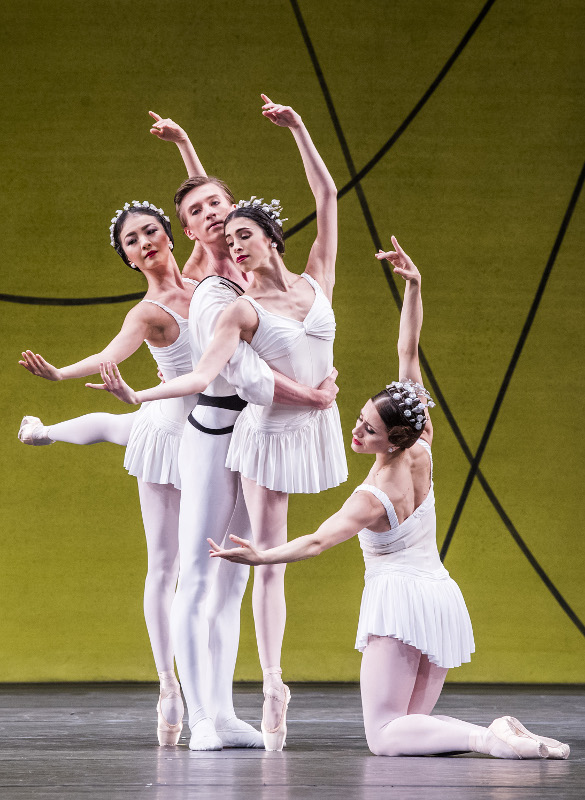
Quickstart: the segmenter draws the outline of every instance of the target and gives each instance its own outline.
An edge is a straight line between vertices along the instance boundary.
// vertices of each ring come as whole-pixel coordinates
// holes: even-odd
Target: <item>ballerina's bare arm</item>
[[[386,259],[392,263],[394,272],[404,278],[406,284],[400,320],[399,336],[397,345],[399,360],[399,378],[404,380],[408,378],[422,385],[423,381],[420,367],[418,350],[423,318],[423,309],[421,291],[421,276],[418,269],[411,259],[400,246],[395,237],[392,237],[393,251],[380,251],[376,256],[379,260]],[[432,443],[433,431],[428,409],[424,409],[427,420],[424,431],[421,437]]]
[[[250,338],[257,325],[257,314],[247,301],[236,301],[224,309],[219,317],[212,340],[203,354],[196,368],[192,372],[146,390],[136,391],[125,383],[115,362],[105,361],[100,366],[100,373],[103,380],[102,384],[86,383],[88,388],[108,391],[124,403],[137,404],[148,401],[184,396],[203,392],[216,377],[234,354],[242,338]],[[328,408],[333,402],[338,391],[335,379],[338,371],[334,370],[317,388],[308,387],[293,381],[289,378],[274,371],[275,384],[273,401],[295,406],[310,406],[321,409]]]
[[[257,326],[257,315],[251,306],[245,301],[236,301],[225,308],[219,317],[212,340],[206,349],[196,367],[192,372],[146,390],[135,391],[124,382],[115,363],[105,363],[100,370],[104,384],[85,384],[89,388],[105,390],[113,394],[125,403],[136,404],[148,401],[185,396],[203,392],[216,377],[234,354],[243,335],[249,332],[251,326]]]
[[[232,562],[253,565],[288,563],[307,559],[319,555],[325,550],[351,538],[361,530],[387,519],[383,506],[371,493],[357,492],[349,497],[340,510],[324,522],[314,533],[296,538],[284,544],[264,551],[257,548],[249,541],[230,534],[230,539],[240,547],[223,549],[211,539],[206,540],[210,543],[210,557],[221,557]]]
[[[186,132],[179,125],[169,118],[164,119],[155,112],[149,110],[149,115],[155,120],[150,130],[151,134],[164,141],[174,142],[177,146],[182,157],[189,177],[200,176],[206,176],[207,174]]]
[[[124,361],[139,348],[151,329],[149,321],[150,309],[144,308],[145,304],[140,304],[129,311],[117,336],[101,351],[73,364],[60,368],[55,367],[44,359],[40,354],[36,354],[29,350],[23,352],[19,363],[32,374],[53,381],[57,381],[89,376],[100,372],[100,363],[108,361]]]
[[[262,113],[275,124],[290,129],[296,142],[303,161],[308,182],[316,202],[317,224],[317,235],[313,243],[305,271],[318,282],[331,303],[335,278],[335,264],[337,249],[337,188],[323,160],[319,154],[301,118],[292,108],[274,103],[263,93],[262,97],[265,102]]]

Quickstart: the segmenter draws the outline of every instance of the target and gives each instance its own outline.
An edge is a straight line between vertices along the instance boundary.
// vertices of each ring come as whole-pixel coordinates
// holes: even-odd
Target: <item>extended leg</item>
[[[135,416],[138,412],[122,414],[93,413],[49,426],[47,432],[50,440],[82,445],[91,444],[101,442],[109,442],[124,446],[127,444],[130,432]]]

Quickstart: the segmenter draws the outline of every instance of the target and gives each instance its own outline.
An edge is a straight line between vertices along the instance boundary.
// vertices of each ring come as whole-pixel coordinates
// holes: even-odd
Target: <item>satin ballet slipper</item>
[[[43,425],[39,418],[32,416],[26,416],[22,419],[18,435],[18,439],[25,444],[37,446],[54,444],[54,441],[47,436],[48,427]]]
[[[157,731],[158,741],[160,746],[173,746],[178,744],[182,730],[183,725],[182,718],[183,714],[181,712],[181,720],[176,723],[169,723],[165,718],[162,711],[162,702],[175,696],[179,697],[182,706],[182,700],[178,683],[176,687],[164,688],[161,686],[157,710],[158,718]]]
[[[509,747],[516,755],[520,759],[544,759],[549,757],[549,749],[545,743],[539,738],[535,736],[534,738],[516,734],[505,717],[496,719],[489,727],[488,730],[491,734]]]
[[[282,705],[281,715],[277,725],[270,729],[265,722],[265,711],[263,708],[263,716],[261,726],[265,749],[267,751],[274,751],[278,752],[282,751],[286,743],[287,727],[286,720],[287,710],[291,697],[289,687],[282,683],[277,686],[265,686],[264,690],[265,704],[267,699],[271,699],[276,701]],[[265,681],[267,676],[273,674],[281,675],[282,671],[280,668],[271,668],[264,671]]]
[[[510,716],[506,716],[501,719],[505,719],[509,727],[516,735],[527,737],[544,743],[547,747],[549,751],[548,758],[555,759],[567,759],[570,754],[570,746],[554,739],[538,735],[528,730],[517,718]]]

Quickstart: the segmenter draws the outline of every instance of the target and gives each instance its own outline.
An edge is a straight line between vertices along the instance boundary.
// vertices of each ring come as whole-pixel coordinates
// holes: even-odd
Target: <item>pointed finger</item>
[[[161,119],[161,118],[156,112],[150,111],[148,112],[151,117],[157,121],[160,121]]]

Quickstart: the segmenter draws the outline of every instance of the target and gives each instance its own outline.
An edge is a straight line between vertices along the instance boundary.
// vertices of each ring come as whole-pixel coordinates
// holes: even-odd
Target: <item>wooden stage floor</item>
[[[157,688],[154,684],[69,684],[65,685],[0,685],[0,796],[3,800],[46,799],[120,800],[129,796],[151,800],[182,800],[214,798],[221,800],[326,800],[390,798],[396,800],[581,800],[585,797],[585,687],[458,686],[447,686],[435,711],[485,725],[504,712],[519,717],[529,728],[569,743],[572,751],[569,761],[504,761],[476,755],[395,759],[371,756],[365,743],[358,686],[345,684],[291,684],[288,744],[283,754],[252,750],[224,750],[220,752],[196,753],[188,751],[188,727],[176,748],[159,748],[155,739]],[[236,686],[236,708],[241,717],[259,726],[260,685]]]

